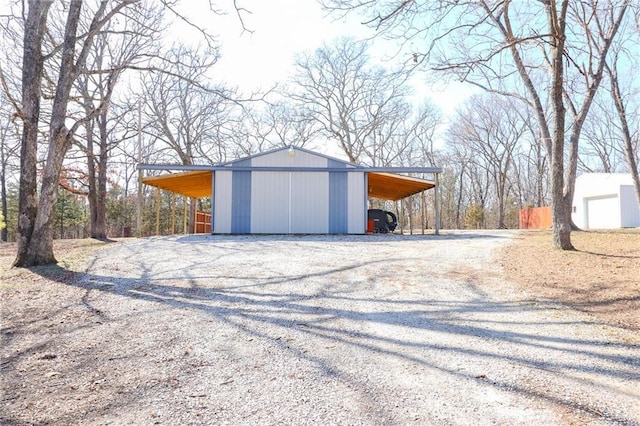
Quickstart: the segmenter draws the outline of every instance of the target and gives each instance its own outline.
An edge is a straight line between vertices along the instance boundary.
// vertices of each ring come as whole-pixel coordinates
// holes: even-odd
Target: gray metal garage
[[[368,168],[296,147],[285,147],[219,165],[208,166],[138,165],[141,170],[180,171],[176,173],[143,178],[143,183],[195,198],[212,197],[212,234],[262,234],[266,233],[343,234],[361,234],[366,232],[368,197],[395,200],[433,188],[437,189],[437,179],[442,168]],[[433,181],[401,175],[397,173],[428,173],[434,176]]]

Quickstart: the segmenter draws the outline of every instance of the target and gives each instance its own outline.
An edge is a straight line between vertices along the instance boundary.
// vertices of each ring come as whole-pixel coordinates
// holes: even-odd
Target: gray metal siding
[[[231,232],[240,234],[251,233],[251,187],[252,173],[247,171],[234,171],[232,178],[232,203]],[[235,165],[247,167],[251,167],[251,161],[240,161]]]
[[[349,224],[348,205],[348,200],[349,196],[348,189],[348,176],[347,172],[329,172],[329,233],[338,233],[336,234],[348,233]],[[345,163],[340,163],[336,161],[328,161],[328,167],[346,167]]]
[[[349,214],[348,221],[349,225],[348,230],[348,234],[361,234],[366,232],[367,207],[368,203],[367,190],[367,178],[365,173],[358,172],[348,173],[348,210]]]
[[[262,166],[265,167],[327,167],[327,159],[321,156],[315,155],[295,148],[291,156],[288,150],[283,150],[266,154],[252,159],[252,167],[258,167]],[[344,166],[343,162],[340,166]]]
[[[214,196],[215,200],[214,207],[214,216],[215,226],[212,231],[215,233],[220,233],[224,234],[231,233],[231,221],[232,213],[231,209],[232,191],[232,176],[233,172],[229,171],[215,171],[214,190]]]
[[[328,200],[329,194],[329,180],[328,173],[320,172],[295,172],[290,174],[291,178],[290,232],[295,233],[315,233],[324,234],[328,232],[329,212]]]
[[[290,181],[290,173],[286,172],[253,172],[251,216],[251,233],[290,233],[289,220],[290,210],[289,205],[290,199],[289,195]]]
[[[215,217],[215,206],[216,200],[214,195],[215,191],[215,172],[213,172],[212,175],[212,179],[211,186],[212,190],[211,199],[211,207],[210,211],[211,217],[211,231],[212,235],[214,233]]]

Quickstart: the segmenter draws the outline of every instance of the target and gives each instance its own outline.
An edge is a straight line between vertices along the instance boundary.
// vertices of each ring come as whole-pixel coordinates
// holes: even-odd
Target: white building
[[[367,210],[368,198],[398,200],[422,191],[437,187],[437,175],[443,171],[439,168],[418,168],[406,167],[370,168],[336,159],[298,147],[286,147],[217,165],[203,166],[138,165],[143,169],[181,172],[143,178],[146,184],[194,198],[212,197],[211,228],[214,234],[360,234],[367,232]],[[435,181],[429,181],[397,173],[426,173],[435,175]]]
[[[640,207],[636,197],[631,174],[613,173],[585,173],[578,177],[576,181],[572,213],[572,219],[577,226],[583,229],[606,229],[636,227],[640,227]]]

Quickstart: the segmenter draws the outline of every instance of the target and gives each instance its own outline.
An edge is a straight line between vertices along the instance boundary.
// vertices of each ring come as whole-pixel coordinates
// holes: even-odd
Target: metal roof
[[[229,162],[213,165],[138,164],[136,169],[147,170],[174,171],[178,173],[143,178],[143,183],[194,198],[199,198],[211,196],[213,175],[216,171],[247,171],[298,172],[358,172],[366,174],[368,185],[367,192],[370,197],[395,201],[434,187],[435,183],[427,180],[398,174],[407,173],[434,174],[437,181],[437,174],[442,173],[442,169],[435,167],[367,167],[337,159],[298,147],[290,146],[279,148]],[[290,152],[294,149],[306,153],[329,160],[327,167],[256,166],[246,166],[252,162],[248,160],[286,150]]]

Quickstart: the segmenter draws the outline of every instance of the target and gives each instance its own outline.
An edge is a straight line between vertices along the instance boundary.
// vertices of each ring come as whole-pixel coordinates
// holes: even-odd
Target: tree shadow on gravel
[[[633,424],[638,421],[584,400],[561,394],[562,387],[532,386],[525,381],[511,380],[500,375],[473,370],[473,363],[486,360],[526,370],[527,374],[555,374],[566,383],[582,383],[584,371],[597,376],[600,382],[610,380],[640,382],[640,347],[636,344],[616,341],[603,335],[602,339],[560,336],[533,331],[538,327],[570,327],[586,325],[582,322],[565,321],[547,316],[540,322],[522,322],[517,319],[524,312],[538,312],[550,308],[535,301],[523,300],[509,302],[490,300],[472,281],[465,286],[473,295],[467,300],[414,297],[408,292],[399,292],[390,297],[362,297],[357,284],[351,289],[330,286],[332,278],[372,267],[375,262],[346,260],[341,268],[330,268],[305,274],[283,274],[260,278],[244,277],[240,269],[236,275],[214,273],[203,276],[185,269],[185,280],[179,283],[173,278],[164,278],[154,273],[156,265],[132,257],[130,261],[140,273],[124,278],[88,273],[75,273],[59,267],[33,268],[34,273],[84,291],[76,306],[87,310],[99,325],[115,321],[111,314],[94,305],[103,296],[114,297],[112,303],[124,304],[128,299],[143,303],[147,312],[155,310],[175,310],[205,314],[222,326],[227,326],[251,338],[265,340],[282,352],[316,366],[323,375],[343,381],[352,380],[338,362],[305,349],[307,341],[324,342],[345,349],[364,351],[372,355],[443,372],[464,382],[470,381],[544,401],[552,406],[623,424]],[[463,360],[467,368],[459,368],[442,360],[447,358]],[[30,351],[26,351],[2,361],[11,365]],[[492,319],[493,315],[512,314],[514,320]],[[638,395],[615,391],[621,398],[632,399]],[[296,343],[284,341],[283,334],[294,334]],[[244,237],[221,237],[223,241],[243,241]],[[200,239],[191,237],[175,241],[195,243]],[[311,291],[307,281],[323,282]],[[438,336],[457,336],[456,344]],[[530,354],[540,350],[546,351],[545,357]],[[128,315],[134,318],[141,311],[131,310]],[[284,285],[290,290],[285,293],[276,289]],[[577,357],[583,362],[568,361],[567,357]],[[615,354],[609,354],[611,348],[616,348]],[[475,238],[466,234],[459,238]],[[296,237],[286,236],[286,242]],[[378,242],[386,237],[375,237]]]
[[[173,237],[176,242],[190,244],[218,242],[288,242],[293,241],[316,242],[347,242],[370,243],[409,241],[417,241],[424,240],[428,241],[449,240],[494,239],[506,239],[518,232],[511,230],[476,230],[472,231],[460,230],[443,230],[437,235],[432,233],[421,234],[417,233],[409,234],[392,233],[388,234],[315,234],[253,234],[249,235],[239,234],[199,234],[181,235]]]

